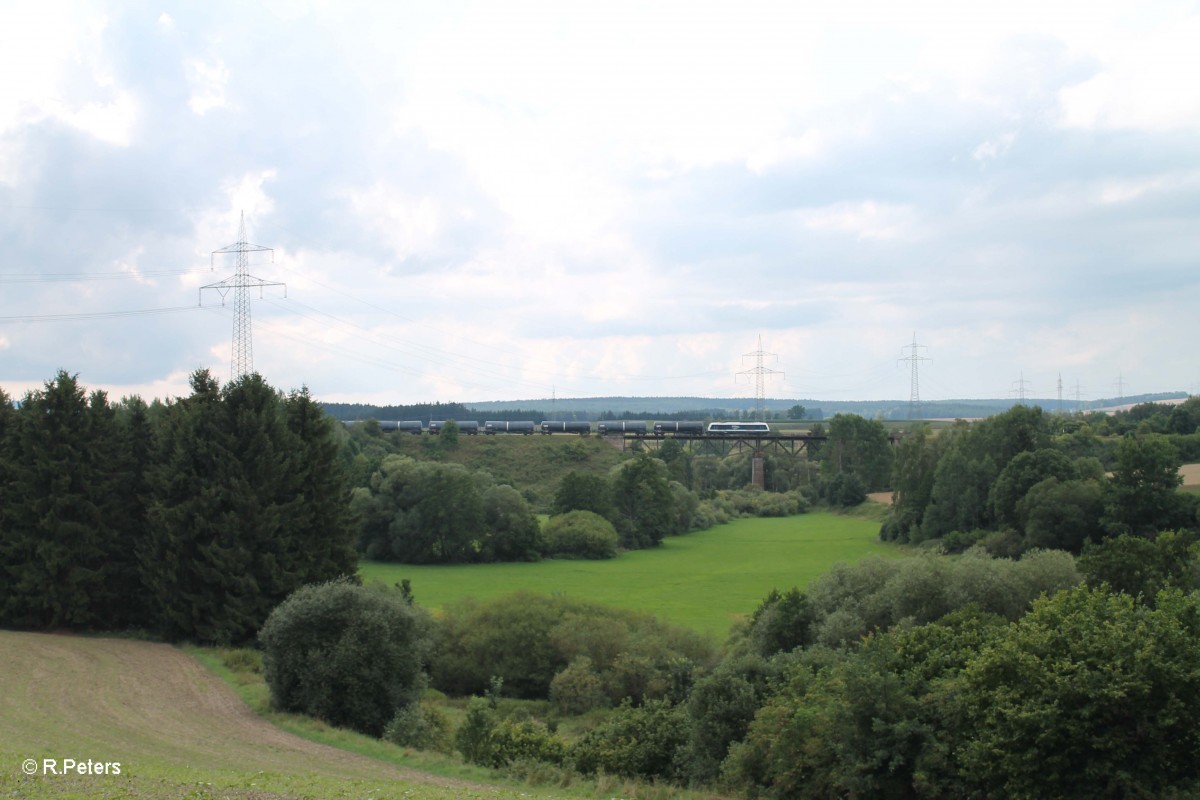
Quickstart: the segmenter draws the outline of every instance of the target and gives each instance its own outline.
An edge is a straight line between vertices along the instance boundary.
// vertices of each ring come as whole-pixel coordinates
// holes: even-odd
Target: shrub
[[[852,472],[841,472],[830,479],[826,486],[826,495],[830,504],[845,508],[857,506],[866,500],[866,494],[865,485],[858,475]]]
[[[555,676],[550,685],[550,698],[563,714],[578,715],[607,705],[608,701],[602,680],[593,667],[592,660],[586,656],[578,656],[563,670]]]
[[[399,709],[384,731],[383,738],[395,744],[416,749],[451,752],[450,725],[445,715],[435,707],[419,703],[411,703]]]
[[[498,721],[492,704],[485,698],[473,697],[469,702],[466,717],[454,734],[454,745],[468,763],[491,766],[492,743],[491,738]]]
[[[491,768],[500,768],[517,761],[535,761],[558,765],[562,764],[566,751],[565,745],[541,723],[530,719],[517,721],[499,718],[491,700],[474,696],[469,703],[467,716],[455,735],[455,746],[468,762]]]
[[[579,656],[588,657],[614,702],[628,695],[641,698],[640,689],[650,689],[662,697],[673,690],[676,658],[703,665],[712,660],[712,643],[693,632],[660,623],[652,615],[525,592],[479,602],[465,601],[447,608],[437,628],[438,642],[431,670],[435,687],[452,695],[480,694],[488,689],[489,677],[502,678],[506,695],[527,699],[548,699],[553,679]]]
[[[333,724],[379,737],[399,709],[415,701],[423,687],[421,665],[427,646],[427,626],[421,613],[395,593],[366,588],[342,581],[303,587],[292,594],[271,613],[258,636],[263,648],[263,673],[276,709],[307,714]]]
[[[688,723],[685,711],[665,700],[652,701],[635,708],[628,699],[605,723],[586,734],[569,748],[568,757],[577,770],[585,774],[601,772],[637,778],[675,780],[681,776],[681,752],[688,739]]]
[[[617,553],[619,537],[611,522],[591,511],[578,510],[551,517],[543,528],[544,555],[571,558],[598,559],[614,558]]]

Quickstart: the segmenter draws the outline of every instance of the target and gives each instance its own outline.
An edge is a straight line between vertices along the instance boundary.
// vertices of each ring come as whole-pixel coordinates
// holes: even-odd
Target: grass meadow
[[[794,517],[742,519],[707,530],[665,540],[659,548],[622,553],[618,558],[604,561],[546,560],[541,562],[452,566],[361,562],[360,572],[365,582],[379,580],[390,585],[409,578],[418,604],[436,610],[465,597],[486,599],[520,590],[553,594],[656,614],[661,620],[689,627],[721,641],[734,622],[749,615],[772,588],[802,587],[838,562],[852,562],[873,554],[892,556],[901,554],[896,547],[878,541],[879,521],[830,513],[813,513]]]

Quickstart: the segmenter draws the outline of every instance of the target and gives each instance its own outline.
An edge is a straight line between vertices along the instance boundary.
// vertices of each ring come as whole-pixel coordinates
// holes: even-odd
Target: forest
[[[768,491],[749,490],[746,458],[701,459],[680,448],[621,453],[600,443],[546,442],[545,464],[504,462],[500,445],[406,439],[333,421],[304,390],[280,393],[255,374],[224,385],[200,370],[188,397],[147,404],[135,398],[112,402],[64,372],[18,401],[0,395],[0,626],[19,629],[133,632],[166,640],[241,646],[263,673],[274,705],[414,748],[451,752],[470,762],[552,783],[596,773],[757,797],[996,797],[1192,796],[1200,790],[1200,496],[1180,489],[1179,464],[1197,459],[1200,400],[1108,415],[1061,416],[1021,405],[979,422],[920,428],[893,446],[880,422],[842,413],[820,424],[827,439],[806,461],[769,463]],[[879,533],[910,556],[840,566],[805,587],[776,587],[719,643],[640,613],[527,593],[456,604],[435,616],[420,606],[420,587],[358,584],[359,557],[443,564],[552,558],[609,558],[742,515],[791,515],[816,507],[854,508],[868,491],[891,491],[894,501]]]

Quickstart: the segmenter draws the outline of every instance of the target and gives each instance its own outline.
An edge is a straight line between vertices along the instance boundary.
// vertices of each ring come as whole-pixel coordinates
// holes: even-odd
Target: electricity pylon
[[[897,362],[908,361],[911,365],[911,379],[908,415],[909,420],[917,419],[916,413],[920,402],[918,368],[921,361],[931,360],[919,355],[919,348],[925,347],[917,343],[914,330],[912,344],[904,346],[901,350],[911,349],[910,355],[900,358]]]
[[[754,352],[743,355],[743,359],[750,358],[756,358],[756,367],[736,373],[736,375],[754,375],[756,383],[756,416],[759,421],[764,421],[764,402],[765,398],[764,387],[764,378],[769,375],[784,375],[785,373],[767,368],[763,364],[764,356],[769,356],[773,358],[778,358],[775,354],[763,352],[761,342],[761,335],[758,335],[758,349]]]
[[[224,306],[226,295],[232,290],[234,294],[234,315],[232,341],[231,380],[235,380],[254,372],[250,307],[247,289],[251,287],[260,288],[260,299],[266,286],[283,286],[286,299],[286,283],[267,281],[248,274],[248,254],[252,252],[271,252],[273,261],[273,248],[247,243],[243,211],[241,217],[238,242],[212,252],[210,259],[210,269],[215,270],[216,255],[235,254],[235,275],[218,282],[200,287],[200,300],[202,305],[203,290],[208,289],[216,290],[220,295]]]

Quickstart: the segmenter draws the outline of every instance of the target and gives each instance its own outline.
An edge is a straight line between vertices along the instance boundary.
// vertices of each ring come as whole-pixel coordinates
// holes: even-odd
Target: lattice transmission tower
[[[920,402],[919,387],[919,363],[930,359],[919,355],[919,350],[926,347],[917,343],[914,330],[912,344],[902,347],[902,351],[911,349],[911,354],[898,359],[898,363],[906,361],[910,362],[911,370],[910,395],[908,411],[908,420],[918,419],[917,414]]]
[[[210,257],[210,269],[215,270],[215,262],[218,256],[233,254],[235,258],[235,275],[215,283],[200,287],[200,300],[202,304],[204,290],[209,289],[217,291],[224,306],[227,295],[232,291],[234,299],[231,369],[231,381],[254,372],[250,305],[248,288],[259,288],[260,299],[266,286],[283,286],[286,299],[286,283],[269,281],[252,276],[248,274],[249,253],[269,252],[273,263],[273,248],[247,243],[243,211],[241,217],[238,242],[214,251]]]
[[[1024,406],[1028,391],[1029,381],[1023,378],[1023,369],[1020,374],[1020,379],[1014,382],[1014,386],[1013,393],[1017,394],[1019,404]]]
[[[782,375],[786,373],[765,367],[764,362],[765,357],[777,358],[776,354],[764,352],[762,348],[761,335],[758,335],[758,349],[754,352],[743,355],[743,361],[748,358],[755,358],[755,367],[736,373],[735,377],[743,375],[754,377],[756,385],[756,418],[760,421],[764,421],[764,406],[765,394],[764,385],[766,376]]]

